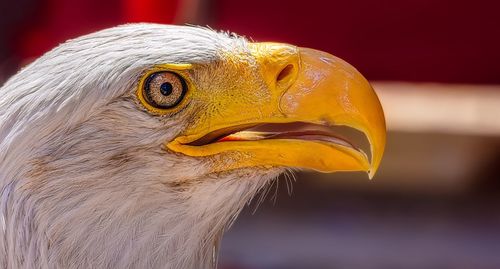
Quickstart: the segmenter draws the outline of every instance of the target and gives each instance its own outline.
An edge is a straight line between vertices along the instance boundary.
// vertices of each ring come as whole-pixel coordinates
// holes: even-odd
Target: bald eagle
[[[366,171],[372,177],[379,166],[385,143],[385,125],[383,112],[377,97],[367,80],[349,64],[327,53],[280,43],[255,43],[234,34],[222,33],[201,27],[146,24],[130,24],[105,30],[67,41],[28,65],[6,82],[0,92],[0,268],[214,268],[219,239],[244,206],[256,193],[289,168],[308,169],[324,172],[347,171]],[[371,146],[371,157],[336,134],[331,127],[340,125],[364,132]]]

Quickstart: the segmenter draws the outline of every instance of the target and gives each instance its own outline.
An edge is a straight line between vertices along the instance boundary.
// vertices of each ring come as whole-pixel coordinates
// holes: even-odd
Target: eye
[[[144,99],[152,106],[156,108],[163,109],[173,108],[181,102],[185,95],[187,90],[187,85],[184,79],[179,75],[175,73],[167,71],[160,72],[154,73],[148,76],[144,82],[143,91]]]

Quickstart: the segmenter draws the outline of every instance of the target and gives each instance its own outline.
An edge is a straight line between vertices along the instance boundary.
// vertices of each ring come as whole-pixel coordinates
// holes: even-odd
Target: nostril
[[[278,83],[285,80],[293,74],[293,70],[294,68],[293,64],[288,64],[281,70],[276,79]]]

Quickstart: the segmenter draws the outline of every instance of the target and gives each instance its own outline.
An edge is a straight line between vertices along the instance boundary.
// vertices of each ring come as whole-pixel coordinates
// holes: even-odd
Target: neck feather
[[[31,174],[31,178],[25,175],[4,185],[1,192],[0,227],[0,265],[7,268],[213,268],[220,238],[247,202],[263,187],[281,171],[275,171],[264,176],[253,172],[241,172],[195,179],[183,184],[159,181],[155,178],[139,177],[135,174],[116,171],[107,171],[107,176],[94,171],[94,175],[79,175],[64,169],[60,171],[47,171]]]

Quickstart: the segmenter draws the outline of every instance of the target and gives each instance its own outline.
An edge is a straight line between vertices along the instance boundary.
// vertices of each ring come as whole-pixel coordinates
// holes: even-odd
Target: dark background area
[[[256,201],[248,207],[225,237],[222,245],[220,264],[223,269],[370,268],[462,268],[489,269],[500,268],[500,128],[500,1],[412,0],[353,1],[323,0],[298,1],[166,0],[0,0],[0,83],[26,64],[58,44],[70,38],[127,22],[187,23],[207,25],[215,29],[233,31],[257,41],[279,41],[324,50],[342,58],[354,65],[371,81],[405,81],[386,91],[384,82],[374,84],[386,111],[389,127],[387,150],[378,175],[371,181],[362,173],[323,175],[305,172],[297,173],[293,184],[282,178],[269,192],[268,197],[256,211]],[[288,195],[289,185],[293,186],[293,196]],[[457,117],[465,117],[470,120],[457,121]],[[444,113],[442,106],[450,109],[449,113]],[[439,91],[438,100],[432,96]]]
[[[372,1],[368,0],[336,1],[321,0],[301,1],[297,0],[281,1],[254,0],[250,1],[215,0],[210,1],[182,0],[86,0],[67,1],[63,0],[1,0],[0,8],[4,13],[0,17],[0,62],[8,65],[3,67],[4,73],[10,74],[31,58],[39,56],[64,40],[100,29],[128,22],[193,23],[210,26],[216,29],[233,31],[257,40],[268,40],[281,41],[328,51],[350,62],[372,80],[396,80],[474,83],[500,83],[500,54],[497,50],[500,46],[500,2],[491,0],[467,1],[441,0],[392,0]]]

